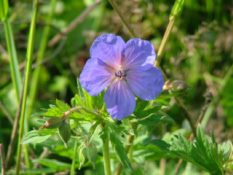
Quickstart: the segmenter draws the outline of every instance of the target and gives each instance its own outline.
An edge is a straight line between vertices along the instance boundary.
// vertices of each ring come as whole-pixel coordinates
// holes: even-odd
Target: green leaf
[[[93,101],[91,100],[93,100],[92,96],[89,95],[88,92],[87,93],[84,89],[84,96],[86,104],[86,107],[91,110],[93,110]]]
[[[53,159],[48,159],[44,158],[42,159],[36,159],[32,161],[35,163],[39,163],[44,166],[51,168],[57,171],[62,171],[70,168],[71,166],[70,164],[66,163]]]
[[[92,164],[93,168],[95,168],[95,163],[97,159],[98,155],[97,154],[97,149],[95,145],[96,144],[89,144],[88,147],[85,148],[86,152],[85,150],[88,159]]]
[[[77,84],[78,94],[82,101],[84,101],[85,100],[84,95],[84,90],[81,84],[79,79],[77,79]]]
[[[184,137],[180,135],[176,137],[173,137],[171,144],[167,144],[167,143],[161,140],[152,140],[145,144],[149,144],[148,143],[155,145],[165,152],[168,152],[181,158],[184,160],[192,163],[203,170],[208,172],[214,175],[223,175],[225,171],[226,172],[232,170],[232,160],[233,162],[232,153],[232,144],[230,141],[226,142],[221,145],[216,142],[215,141],[214,137],[210,138],[210,137],[204,135],[203,128],[202,130],[201,125],[199,125],[197,129],[197,137],[195,141],[189,141]]]
[[[56,100],[56,105],[61,111],[65,112],[69,110],[70,110],[70,106],[67,104],[57,99]]]
[[[170,150],[169,149],[171,145],[164,141],[159,139],[154,139],[156,140],[149,140],[151,141],[147,143],[152,144],[156,146],[161,149],[161,150],[166,152]]]
[[[8,13],[9,8],[8,1],[9,0],[0,0],[0,17],[2,21],[4,21]]]
[[[48,110],[42,114],[45,116],[50,117],[63,117],[64,113],[61,109],[53,105],[53,107],[51,106],[49,106],[53,108],[46,109]]]
[[[85,153],[85,149],[82,144],[79,148],[79,163],[80,161],[79,169],[82,169],[80,168],[84,165],[86,158]]]
[[[70,111],[70,106],[67,104],[59,100],[56,100],[55,104],[57,105],[50,104],[50,106],[49,104],[50,108],[46,110],[47,111],[43,113],[44,116],[53,117],[63,117],[64,113],[68,111],[69,109]]]
[[[40,175],[44,173],[47,174],[53,174],[57,171],[56,170],[49,168],[43,168],[31,169],[25,168],[27,169],[23,169],[20,171],[20,175],[25,175],[23,174],[27,175],[31,174],[29,175],[34,175],[38,174]],[[14,170],[11,170],[7,171],[7,175],[8,174],[11,175],[9,174],[15,175],[16,173],[16,171]]]
[[[85,106],[84,97],[83,99],[80,95],[76,94],[74,98],[75,100],[76,106]]]
[[[110,139],[113,147],[115,151],[117,156],[125,169],[130,173],[134,172],[133,171],[133,170],[127,155],[127,152],[120,140],[117,136],[116,133],[110,133]]]
[[[102,92],[96,96],[91,97],[93,98],[93,102],[94,108],[98,109],[99,110],[103,110],[101,109],[105,106],[104,99],[104,92]]]
[[[94,122],[90,129],[88,136],[89,136],[88,139],[88,143],[91,143],[92,142],[94,138],[97,134],[99,131],[100,126],[101,128],[101,122],[103,121],[99,120],[95,122]]]
[[[58,129],[59,135],[62,140],[65,144],[66,148],[67,147],[67,143],[69,140],[71,136],[71,131],[70,124],[65,122],[63,122]]]
[[[153,105],[153,103],[150,107],[149,105],[149,109],[141,111],[139,110],[134,112],[135,115],[140,117],[144,117],[150,115],[150,114],[158,112],[161,108],[163,106],[161,104],[157,104]]]
[[[33,131],[29,131],[28,134],[27,132],[21,141],[21,144],[24,144],[33,143],[33,144],[42,142],[48,139],[51,135],[46,135],[42,134],[39,132],[35,130],[31,130]]]
[[[138,98],[136,101],[136,107],[134,113],[137,113],[143,111],[149,103],[149,101],[145,101]]]
[[[86,107],[91,110],[93,109],[93,105],[92,96],[89,95],[87,91],[86,93],[86,90],[82,87],[80,82],[78,78],[77,83],[78,90],[79,98],[80,99],[76,99],[78,100],[77,103],[78,101],[77,105],[78,103],[79,105],[80,101],[84,101],[85,102],[84,104],[86,105],[81,105],[85,107]]]
[[[149,126],[158,124],[159,122],[166,123],[174,123],[174,120],[166,114],[161,112],[153,114],[151,114],[143,118],[141,118],[137,117],[139,123],[144,125],[148,125]]]

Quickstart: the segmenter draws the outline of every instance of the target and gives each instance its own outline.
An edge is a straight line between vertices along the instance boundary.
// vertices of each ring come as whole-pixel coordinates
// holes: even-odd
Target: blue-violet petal
[[[122,55],[122,51],[125,45],[125,43],[123,39],[119,36],[118,36],[111,34],[104,34],[100,36],[95,40],[90,49],[90,53],[92,58],[95,57],[99,58],[101,60],[105,63],[112,67],[117,67],[121,63]]]
[[[125,81],[119,81],[119,79],[116,79],[110,86],[107,90],[105,94],[104,99],[106,104],[107,110],[110,115],[113,119],[116,119],[121,120],[126,117],[133,113],[135,106],[136,103],[134,95],[130,89]]]
[[[135,69],[135,68],[143,66],[143,68],[148,68],[147,65],[153,65],[154,61],[155,63],[156,54],[153,46],[149,41],[138,39],[140,38],[134,38],[136,39],[132,39],[127,42],[123,51],[123,53],[122,64],[125,69]]]
[[[148,70],[145,70],[143,67],[141,68],[130,70],[129,71],[126,78],[129,86],[131,89],[135,94],[135,95],[144,100],[152,100],[154,99],[162,92],[164,83],[164,79],[162,74],[160,70],[156,67],[151,66]]]
[[[86,63],[82,72],[80,76],[80,82],[84,89],[92,96],[99,94],[102,91],[110,84],[114,77],[114,70],[113,70],[108,66],[102,62],[102,61],[97,58],[90,58]]]

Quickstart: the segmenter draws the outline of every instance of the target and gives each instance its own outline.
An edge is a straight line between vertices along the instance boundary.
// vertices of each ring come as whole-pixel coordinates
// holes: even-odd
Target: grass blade
[[[20,95],[21,87],[21,82],[20,71],[19,71],[17,55],[15,46],[13,34],[9,19],[8,18],[8,8],[9,8],[7,0],[0,0],[0,15],[1,19],[3,22],[5,32],[5,36],[6,40],[8,53],[10,58],[10,65],[11,75],[15,91],[16,93],[17,101],[18,103]]]
[[[38,2],[38,0],[35,0],[32,19],[30,29],[29,37],[28,42],[27,53],[26,58],[27,58],[26,62],[25,73],[25,78],[23,94],[21,111],[20,116],[20,128],[18,142],[17,162],[16,169],[16,175],[20,174],[19,173],[21,160],[21,140],[23,135],[24,127],[24,123],[25,113],[27,94],[29,81],[31,69],[32,63],[33,54],[34,40],[35,31],[36,21]]]

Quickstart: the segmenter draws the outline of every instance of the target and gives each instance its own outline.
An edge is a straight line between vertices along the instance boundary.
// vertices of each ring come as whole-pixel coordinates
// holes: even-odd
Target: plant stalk
[[[12,29],[10,23],[8,19],[6,18],[3,22],[4,24],[5,36],[7,44],[7,47],[8,53],[10,57],[10,65],[11,75],[14,87],[16,93],[16,97],[18,103],[19,101],[19,100],[21,89],[22,84],[20,74],[18,63],[17,55],[14,41]]]
[[[159,67],[162,59],[163,53],[164,55],[165,47],[166,45],[172,30],[176,19],[176,16],[174,16],[169,19],[169,23],[167,27],[164,35],[160,46],[158,51],[157,58],[154,64],[154,66]]]
[[[38,87],[40,72],[41,74],[41,66],[39,65],[40,66],[36,67],[34,72],[33,73],[32,77],[31,86],[29,94],[29,98],[30,100],[27,113],[27,117],[29,118],[32,112],[36,96]],[[48,41],[48,37],[50,32],[50,27],[48,26],[47,25],[44,29],[40,45],[38,58],[36,63],[38,63],[42,61],[44,57]],[[51,3],[51,7],[49,15],[47,20],[46,23],[49,24],[51,23],[53,16],[56,3],[57,0],[52,0]]]
[[[111,170],[110,161],[109,146],[109,135],[106,135],[108,136],[104,139],[103,140],[103,151],[104,163],[105,175],[111,175]]]
[[[5,175],[6,174],[6,170],[5,167],[6,169],[5,162],[5,155],[4,148],[3,144],[0,144],[0,150],[1,164],[1,169],[2,175]]]
[[[70,175],[75,175],[75,168],[76,158],[78,145],[78,141],[76,140],[75,139],[74,151],[72,163]]]
[[[135,33],[133,29],[130,25],[126,20],[124,17],[124,15],[123,15],[115,2],[115,0],[109,0],[110,3],[116,12],[119,16],[126,27],[128,29],[131,36],[131,37],[136,38],[138,38],[136,33]]]
[[[18,141],[18,150],[17,154],[16,171],[16,175],[19,175],[21,159],[21,148],[22,150],[21,143],[20,144],[23,135],[24,127],[24,123],[26,104],[27,96],[29,80],[30,76],[32,61],[33,57],[34,39],[35,32],[36,20],[38,5],[38,0],[35,0],[34,4],[32,20],[30,28],[27,53],[26,57],[27,61],[26,60],[25,78],[23,94],[21,111],[20,116],[20,125]]]

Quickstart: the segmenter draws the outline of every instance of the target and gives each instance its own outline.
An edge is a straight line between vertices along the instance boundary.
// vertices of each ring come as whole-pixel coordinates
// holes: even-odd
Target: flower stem
[[[135,33],[133,29],[130,25],[126,20],[120,10],[115,2],[115,0],[109,0],[110,3],[119,16],[126,27],[128,29],[131,36],[131,37],[136,38],[137,38],[137,34]]]
[[[157,56],[157,60],[155,61],[154,66],[159,67],[160,63],[161,63],[162,57],[164,53],[165,47],[166,45],[172,30],[177,17],[182,11],[183,8],[185,3],[184,4],[185,0],[176,0],[170,13],[169,22],[168,26],[167,27],[164,35],[160,46],[159,49]]]
[[[109,147],[109,136],[107,133],[107,137],[104,139],[103,140],[103,151],[104,163],[105,175],[111,175],[111,169],[110,162]]]
[[[33,54],[34,40],[36,21],[38,2],[38,0],[35,0],[34,8],[33,11],[33,15],[31,24],[30,29],[27,51],[27,59],[25,73],[25,78],[23,94],[21,111],[20,116],[20,126],[18,142],[17,162],[16,165],[16,175],[20,174],[19,173],[21,160],[21,148],[22,150],[21,143],[20,144],[23,135],[24,127],[24,123],[25,113],[26,103],[28,88],[29,80],[31,69]]]
[[[169,38],[170,35],[176,19],[176,16],[174,16],[169,19],[169,23],[167,27],[164,35],[160,46],[158,51],[157,58],[154,64],[154,66],[159,67],[160,63],[161,63],[162,57],[164,53],[165,47]]]
[[[77,152],[78,142],[79,141],[75,140],[74,151],[72,163],[70,175],[75,175],[75,168],[76,158]]]

